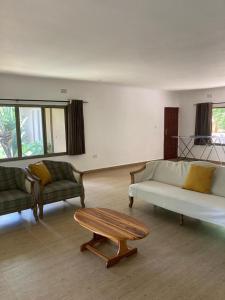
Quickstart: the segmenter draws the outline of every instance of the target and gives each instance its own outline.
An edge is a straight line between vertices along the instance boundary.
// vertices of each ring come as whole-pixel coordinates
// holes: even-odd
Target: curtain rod
[[[25,100],[21,99],[10,99],[0,98],[0,102],[1,100],[5,101],[9,101],[22,102],[51,102],[64,103],[68,103],[72,100],[76,100],[74,99],[62,100],[33,100],[23,99]],[[89,102],[81,100],[79,100],[86,104],[87,103]],[[77,100],[78,100],[80,99],[75,99]]]
[[[225,104],[225,102],[210,102],[208,103],[217,104]],[[198,104],[202,104],[200,103],[196,103],[192,105],[196,106]],[[207,102],[203,102],[201,103],[205,103]]]

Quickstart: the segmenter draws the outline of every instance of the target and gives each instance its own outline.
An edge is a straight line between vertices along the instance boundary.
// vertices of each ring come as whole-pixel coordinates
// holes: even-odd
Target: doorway
[[[164,159],[177,159],[178,155],[178,139],[173,137],[178,135],[178,120],[179,108],[175,107],[165,107],[164,110]]]

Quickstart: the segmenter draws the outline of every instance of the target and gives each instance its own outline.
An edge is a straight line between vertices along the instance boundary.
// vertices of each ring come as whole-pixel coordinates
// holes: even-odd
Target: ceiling
[[[0,72],[84,80],[99,81],[147,87],[159,89],[177,90],[225,86],[225,0],[63,0],[40,0],[36,1],[26,0],[0,0]]]

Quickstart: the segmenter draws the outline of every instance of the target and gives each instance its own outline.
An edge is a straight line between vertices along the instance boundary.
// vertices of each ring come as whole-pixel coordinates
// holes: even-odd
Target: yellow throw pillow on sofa
[[[52,182],[52,178],[50,173],[46,166],[42,163],[39,163],[35,164],[31,164],[30,163],[29,168],[31,172],[31,173],[40,178],[40,182],[42,186],[44,186],[49,183]]]
[[[212,180],[214,172],[216,168],[214,167],[209,167],[197,165],[191,165],[191,166],[183,186],[184,189],[190,190],[203,193],[210,193],[211,191]]]

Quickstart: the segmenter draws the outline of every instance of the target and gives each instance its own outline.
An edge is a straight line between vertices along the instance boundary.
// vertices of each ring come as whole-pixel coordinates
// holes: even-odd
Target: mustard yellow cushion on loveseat
[[[183,186],[184,189],[190,190],[203,193],[211,193],[211,188],[213,176],[214,172],[216,168],[215,167],[205,166],[196,165],[192,164],[190,168]]]
[[[45,185],[52,182],[52,178],[50,173],[46,166],[42,163],[38,163],[36,164],[30,164],[29,166],[30,172],[39,178],[40,178],[40,182],[42,186],[46,186]]]

